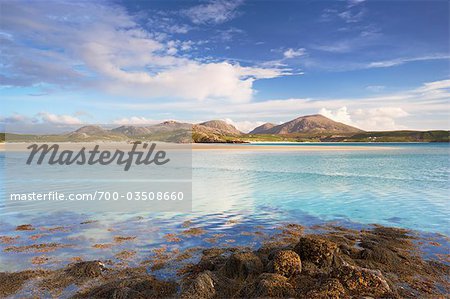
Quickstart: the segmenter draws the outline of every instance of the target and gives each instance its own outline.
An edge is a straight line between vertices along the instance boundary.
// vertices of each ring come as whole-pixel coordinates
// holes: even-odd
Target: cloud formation
[[[366,109],[360,108],[352,112],[348,111],[346,106],[334,110],[331,110],[323,108],[319,110],[319,113],[333,120],[340,122],[366,130],[394,130],[405,129],[406,127],[396,123],[397,119],[410,115],[400,107],[383,107]]]
[[[306,49],[304,48],[295,49],[289,48],[282,54],[285,56],[283,57],[288,59],[297,57],[302,56],[306,54]]]
[[[10,86],[33,86],[47,84],[70,88],[78,87],[99,89],[114,94],[147,98],[168,97],[201,100],[213,98],[237,101],[249,101],[254,93],[253,82],[258,79],[282,76],[285,72],[279,68],[244,67],[238,64],[225,61],[204,61],[176,55],[180,51],[189,49],[190,43],[165,40],[145,30],[121,7],[92,2],[58,2],[34,1],[24,5],[19,2],[7,2],[2,5],[2,21],[1,48],[5,61],[1,67],[0,84]],[[239,2],[214,2],[196,8],[224,13],[218,8],[229,10],[223,16],[229,18]],[[222,19],[209,13],[210,18]]]
[[[198,5],[190,8],[183,11],[183,14],[187,16],[194,24],[219,24],[224,23],[234,18],[238,15],[237,8],[244,2],[241,0],[218,0],[214,1],[211,1],[205,4]]]
[[[61,114],[55,114],[47,112],[40,112],[31,117],[19,114],[13,114],[12,116],[0,117],[0,123],[12,125],[18,124],[22,125],[23,124],[37,124],[60,125],[76,125],[84,123],[80,119],[76,117],[71,115]]]
[[[113,124],[124,125],[136,125],[151,124],[155,124],[159,122],[156,120],[140,116],[134,116],[126,118],[121,118],[113,121]]]
[[[450,59],[450,55],[446,54],[438,54],[434,55],[431,55],[415,57],[410,57],[398,58],[390,60],[387,60],[372,62],[367,65],[367,68],[382,68],[396,66],[406,63],[410,62],[419,61],[440,60],[446,60]]]
[[[420,130],[443,129],[450,129],[450,112],[448,108],[450,96],[450,80],[442,80],[426,83],[414,89],[395,93],[360,98],[356,101],[352,98],[340,98],[318,99],[302,98],[274,99],[258,102],[213,102],[209,99],[202,103],[198,102],[159,103],[156,111],[153,103],[144,103],[140,102],[126,103],[111,102],[101,103],[91,102],[92,107],[100,106],[103,110],[105,104],[111,110],[143,111],[148,110],[162,113],[170,111],[174,114],[181,112],[190,118],[178,120],[190,122],[194,118],[198,122],[210,119],[222,119],[235,126],[242,131],[247,132],[255,127],[266,122],[278,123],[287,121],[302,115],[319,113],[337,121],[369,131],[384,130],[415,129]],[[11,116],[0,118],[0,123],[31,123],[32,121],[40,123],[46,122],[74,124],[81,120],[74,115],[53,115],[49,113],[41,113],[31,117],[15,114]],[[139,116],[110,120],[117,124],[149,124],[161,122],[161,118],[155,119],[139,112]],[[425,118],[426,122],[418,122],[417,118]],[[447,127],[442,125],[447,123]]]

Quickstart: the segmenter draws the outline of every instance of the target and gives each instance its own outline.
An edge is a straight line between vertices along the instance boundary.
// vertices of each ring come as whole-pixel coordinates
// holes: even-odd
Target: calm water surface
[[[174,213],[151,213],[143,211],[135,214],[104,213],[86,214],[54,212],[13,211],[5,208],[4,173],[0,174],[2,196],[0,203],[0,236],[21,236],[13,245],[55,242],[71,245],[47,254],[50,258],[48,266],[58,266],[76,255],[85,259],[110,257],[124,249],[137,251],[136,263],[148,257],[155,247],[166,245],[180,250],[194,246],[235,245],[258,246],[263,240],[254,236],[242,235],[241,232],[259,230],[271,235],[274,228],[284,223],[293,222],[309,226],[328,222],[351,227],[363,227],[372,223],[413,229],[425,234],[449,236],[450,148],[448,144],[362,144],[375,150],[351,151],[314,151],[282,152],[242,151],[197,151],[193,153],[193,212],[188,214]],[[4,253],[3,249],[12,244],[0,244],[0,269],[14,270],[29,267],[31,259],[36,253]],[[178,233],[186,229],[181,223],[190,220],[191,226],[205,228],[206,235],[182,238],[182,242],[167,242],[166,233]],[[91,248],[93,244],[108,243],[117,235],[137,237],[132,241],[99,250]],[[50,233],[39,228],[35,231],[15,232],[16,225],[30,223],[37,227],[65,226],[67,230],[57,230]],[[36,241],[28,237],[37,234],[44,234]],[[204,239],[216,235],[216,244]],[[4,154],[0,154],[0,163],[4,163]],[[448,248],[446,243],[440,250],[446,252]],[[380,145],[391,149],[376,150]],[[85,225],[85,220],[99,220]],[[361,144],[344,144],[348,146],[361,146]],[[242,145],[255,148],[261,145]],[[300,144],[306,147],[312,144]],[[80,183],[80,192],[84,186]]]

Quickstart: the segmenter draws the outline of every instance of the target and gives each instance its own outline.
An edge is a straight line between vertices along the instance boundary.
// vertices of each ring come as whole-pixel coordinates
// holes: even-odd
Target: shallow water
[[[65,212],[34,213],[30,211],[12,211],[4,206],[5,198],[3,194],[0,209],[0,236],[20,236],[10,244],[0,244],[0,268],[10,270],[22,269],[31,266],[30,260],[37,253],[15,253],[2,251],[8,246],[55,242],[71,246],[44,254],[51,259],[44,265],[51,267],[66,263],[75,255],[84,259],[109,258],[124,249],[137,251],[136,257],[127,261],[132,264],[143,260],[152,254],[154,248],[168,245],[168,250],[202,246],[210,247],[218,244],[258,246],[265,237],[241,233],[255,231],[270,234],[274,232],[273,228],[289,221],[309,226],[330,222],[351,227],[362,227],[372,223],[413,229],[423,233],[449,235],[450,148],[448,144],[363,144],[370,147],[389,146],[393,149],[354,151],[302,151],[296,152],[228,151],[193,151],[193,213],[186,213],[106,213],[84,214]],[[178,233],[187,229],[181,224],[187,220],[191,221],[190,227],[201,227],[207,232],[200,236],[181,236],[181,242],[169,242],[163,237],[168,233]],[[92,244],[111,244],[114,236],[135,236],[135,239],[102,249],[92,248]],[[33,231],[15,231],[16,225],[29,223],[38,228]],[[57,230],[50,233],[41,227],[65,226],[65,230]],[[428,248],[427,251],[446,252],[447,244],[440,248]],[[34,241],[30,236],[44,234]],[[88,219],[99,222],[81,224]],[[344,144],[348,146],[361,146],[362,144]],[[0,153],[0,164],[4,159],[4,155]],[[255,148],[261,145],[242,145]],[[0,179],[4,182],[4,173]],[[311,144],[300,144],[307,147]],[[4,195],[3,183],[1,187]]]

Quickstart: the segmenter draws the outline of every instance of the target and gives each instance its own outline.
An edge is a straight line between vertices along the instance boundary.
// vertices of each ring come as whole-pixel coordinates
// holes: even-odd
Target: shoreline
[[[356,146],[343,143],[336,143],[336,145],[329,145],[333,143],[327,143],[321,144],[315,142],[313,146],[312,143],[303,144],[306,145],[301,147],[302,143],[294,143],[291,145],[279,145],[259,143],[238,144],[218,143],[191,143],[189,144],[173,144],[174,147],[195,151],[217,150],[236,151],[252,151],[256,152],[263,151],[288,152],[297,151],[366,151],[393,150],[398,149],[398,147],[390,146],[370,146],[366,145]],[[129,143],[125,142],[82,142],[78,143],[64,142],[58,142],[57,144],[62,146],[67,149],[76,148],[96,144],[111,148],[118,147],[129,146]],[[0,152],[9,151],[8,146],[15,150],[17,148],[24,150],[23,145],[30,143],[8,143],[8,145],[4,143],[0,143]]]
[[[277,228],[276,233],[267,237],[261,245],[255,248],[219,243],[209,247],[188,248],[182,251],[170,251],[161,247],[150,247],[152,255],[138,264],[130,263],[134,246],[130,243],[120,256],[112,260],[106,257],[94,260],[74,259],[69,264],[53,269],[38,267],[16,272],[0,272],[0,297],[13,295],[21,297],[43,294],[73,298],[103,298],[122,293],[124,299],[133,294],[144,297],[171,298],[255,298],[264,297],[283,298],[287,297],[304,298],[340,298],[368,296],[378,298],[407,298],[443,296],[450,290],[445,283],[450,270],[448,255],[441,261],[424,259],[419,243],[432,241],[417,235],[414,231],[398,228],[374,225],[367,229],[353,229],[330,225],[307,228],[297,223],[289,223]],[[201,237],[202,231],[190,224],[184,227],[189,234],[170,235],[172,241],[179,237],[187,240]],[[23,225],[18,227],[26,232],[31,227]],[[132,242],[123,236],[121,242]],[[167,271],[174,272],[174,276],[167,276]]]

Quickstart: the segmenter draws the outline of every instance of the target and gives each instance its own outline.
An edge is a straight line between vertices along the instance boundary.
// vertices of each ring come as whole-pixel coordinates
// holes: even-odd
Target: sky
[[[303,115],[320,113],[332,119],[367,130],[434,129],[450,129],[450,31],[448,1],[368,1],[360,0],[338,1],[252,1],[248,0],[194,1],[4,1],[0,2],[0,85],[1,97],[0,122],[12,126],[19,124],[81,125],[94,123],[113,124],[152,124],[167,120],[198,122],[213,119],[225,120],[245,132],[266,122],[281,123]]]

